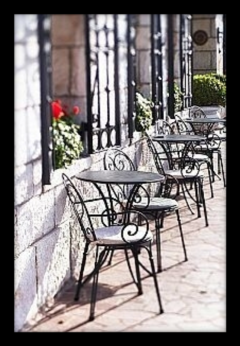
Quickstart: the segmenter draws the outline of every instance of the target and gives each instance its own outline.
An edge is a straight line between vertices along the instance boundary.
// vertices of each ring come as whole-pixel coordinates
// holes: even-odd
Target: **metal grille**
[[[192,16],[185,14],[181,14],[180,17],[180,63],[181,85],[181,89],[184,94],[183,99],[183,108],[189,108],[192,104],[192,45],[191,28],[191,24]]]
[[[170,118],[174,118],[174,67],[174,50],[173,29],[174,20],[173,16],[175,16],[171,14],[167,16],[168,34],[167,43],[168,41],[168,96],[168,115]]]
[[[151,73],[152,99],[154,106],[152,110],[154,124],[158,119],[163,119],[163,89],[162,66],[162,44],[161,21],[161,14],[151,14]]]
[[[42,185],[50,184],[50,174],[52,167],[52,155],[51,126],[51,112],[49,100],[51,99],[52,92],[51,87],[51,76],[52,72],[51,63],[51,44],[50,35],[51,19],[50,15],[38,15],[38,30],[39,52],[40,76],[41,100],[40,108],[41,114],[42,152]]]
[[[133,137],[133,133],[135,130],[135,123],[136,111],[135,107],[136,101],[136,54],[135,29],[136,19],[135,15],[127,14],[127,45],[128,73],[128,136],[131,140]]]
[[[226,74],[226,14],[223,14],[223,74],[227,75]]]
[[[120,136],[120,121],[119,98],[119,74],[118,51],[118,15],[99,15],[94,14],[90,15],[86,15],[86,53],[87,75],[87,110],[88,114],[87,119],[87,123],[88,153],[90,154],[115,145],[119,145],[121,141]]]

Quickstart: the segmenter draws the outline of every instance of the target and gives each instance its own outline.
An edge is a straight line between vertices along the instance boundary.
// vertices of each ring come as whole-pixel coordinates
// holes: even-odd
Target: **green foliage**
[[[136,114],[135,125],[136,131],[142,132],[143,133],[151,127],[152,123],[152,112],[153,102],[150,100],[146,98],[141,94],[138,92],[136,92]]]
[[[226,77],[218,74],[212,73],[207,74],[201,74],[193,76],[193,101],[192,99],[193,104],[200,106],[220,105],[225,107],[226,103]]]
[[[74,159],[79,159],[80,154],[83,150],[83,147],[80,136],[78,132],[80,128],[80,126],[74,123],[72,119],[68,116],[64,116],[59,119],[53,118],[52,129],[54,149],[54,153],[55,167],[56,169],[61,168],[65,168],[71,164]]]
[[[182,100],[182,96],[184,95],[181,91],[181,90],[176,82],[174,82],[174,112],[178,112],[178,111],[182,110],[183,101]]]
[[[209,73],[209,75],[219,80],[226,85],[226,75],[219,74],[215,73]]]

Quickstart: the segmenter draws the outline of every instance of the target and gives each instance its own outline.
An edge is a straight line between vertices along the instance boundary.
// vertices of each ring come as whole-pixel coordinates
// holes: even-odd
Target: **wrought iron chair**
[[[127,264],[133,280],[137,287],[139,295],[143,294],[140,271],[140,267],[146,270],[149,275],[153,277],[159,308],[159,313],[163,313],[163,311],[158,283],[156,275],[155,267],[152,255],[152,247],[153,235],[149,228],[149,223],[145,215],[138,211],[134,210],[127,210],[116,212],[108,218],[106,213],[91,213],[88,207],[88,202],[93,202],[93,199],[84,199],[80,190],[67,175],[63,173],[62,178],[67,194],[85,240],[85,244],[78,282],[74,299],[77,301],[79,298],[80,291],[83,285],[92,278],[92,284],[90,310],[89,321],[94,320],[95,314],[95,308],[97,295],[98,281],[99,274],[102,267],[113,250],[124,250]],[[90,245],[95,247],[95,262],[93,271],[88,276],[83,279],[84,270],[88,252]],[[143,248],[147,251],[151,269],[149,271],[139,260],[139,249]],[[133,256],[135,264],[136,274],[132,270],[128,253],[129,249]],[[103,227],[94,228],[93,218],[99,217],[102,223]],[[140,227],[136,221],[140,216],[143,221]]]
[[[152,153],[156,168],[158,172],[166,177],[166,186],[170,185],[177,180],[179,187],[182,192],[187,205],[192,214],[194,213],[188,201],[187,195],[194,201],[197,207],[198,217],[201,217],[200,207],[203,206],[205,221],[206,226],[208,226],[208,220],[205,199],[203,188],[203,173],[200,169],[200,166],[197,160],[192,157],[188,155],[183,154],[181,160],[176,160],[171,151],[171,145],[167,145],[166,143],[159,141],[154,141],[146,132],[147,139],[147,143],[151,153]],[[194,185],[195,194],[191,193],[192,185]]]
[[[194,158],[200,162],[207,163],[209,180],[210,184],[211,193],[211,197],[214,197],[213,191],[212,184],[215,180],[215,175],[217,175],[219,179],[221,179],[216,173],[214,167],[214,154],[218,155],[217,156],[217,162],[218,174],[222,174],[222,176],[224,187],[226,186],[225,172],[224,170],[222,156],[222,150],[221,145],[223,141],[226,141],[226,125],[221,126],[221,131],[213,128],[209,133],[208,128],[209,127],[205,124],[199,126],[198,129],[197,134],[204,136],[206,140],[197,148],[197,145],[195,148],[195,153]],[[191,130],[188,124],[182,119],[176,116],[176,123],[179,134],[191,134],[196,133]]]
[[[191,147],[189,147],[189,151],[188,155],[192,158],[197,161],[201,168],[204,164],[205,164],[207,168],[208,174],[211,197],[212,198],[214,197],[213,184],[212,186],[214,171],[212,156],[207,154],[206,150],[202,150],[202,151],[196,149],[194,145],[191,145]],[[171,126],[175,125],[175,127],[177,130],[176,132],[182,135],[194,135],[194,133],[192,130],[191,125],[185,122],[180,116],[176,115],[175,116],[175,120]],[[202,147],[207,146],[209,147],[209,151],[210,153],[211,149],[210,145],[207,145],[207,141],[204,141]],[[185,161],[187,158],[186,156]]]
[[[222,140],[221,136],[214,131],[206,136],[206,140],[205,143],[201,143],[199,146],[195,146],[195,151],[198,153],[207,155],[210,158],[212,170],[213,174],[212,175],[213,182],[216,180],[214,179],[215,175],[221,180],[221,178],[216,173],[214,167],[214,154],[218,155],[217,156],[217,162],[218,174],[222,174],[222,178],[224,187],[226,187],[226,182],[225,173],[222,156],[222,150],[221,145],[223,140]]]
[[[158,273],[162,271],[161,241],[161,228],[163,228],[163,224],[165,216],[170,213],[174,211],[176,213],[177,219],[181,240],[184,256],[184,261],[188,261],[187,255],[183,232],[178,207],[177,201],[173,198],[168,198],[173,191],[173,184],[171,189],[167,189],[166,186],[161,185],[160,190],[160,196],[154,197],[150,197],[148,192],[146,188],[142,186],[142,190],[139,193],[133,204],[133,208],[145,214],[149,214],[153,216],[155,221],[156,243],[157,263],[157,267]],[[120,149],[116,148],[111,148],[105,152],[103,161],[105,170],[137,170],[136,166],[128,155]],[[129,191],[125,189],[126,190],[122,190],[121,198],[126,199]]]

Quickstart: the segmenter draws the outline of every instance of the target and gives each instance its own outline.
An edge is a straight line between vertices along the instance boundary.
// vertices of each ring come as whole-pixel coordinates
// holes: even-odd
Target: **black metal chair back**
[[[120,170],[118,171],[125,170],[136,170],[135,164],[133,162],[129,156],[120,149],[116,148],[111,148],[105,152],[103,162],[105,171],[106,170]]]
[[[197,106],[198,105],[194,105],[189,108],[189,116],[194,119],[199,118],[206,118],[206,114],[201,107]]]
[[[63,183],[67,193],[69,199],[73,210],[75,214],[80,225],[82,231],[87,242],[95,241],[96,237],[93,226],[91,216],[86,205],[82,195],[79,189],[78,190],[72,181],[67,175],[63,173],[62,175]]]
[[[147,144],[149,148],[151,153],[152,153],[155,165],[158,172],[159,173],[165,176],[166,176],[165,170],[168,169],[170,169],[169,164],[170,161],[171,163],[171,157],[167,151],[166,148],[163,148],[154,144],[152,138],[147,134],[146,133],[147,140]]]

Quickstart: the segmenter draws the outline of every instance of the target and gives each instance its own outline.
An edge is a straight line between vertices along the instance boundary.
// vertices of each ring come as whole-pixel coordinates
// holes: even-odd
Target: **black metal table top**
[[[152,139],[155,141],[160,141],[173,142],[177,142],[181,143],[195,141],[201,141],[205,140],[205,137],[197,135],[183,135],[175,134],[172,134],[168,135],[158,135],[153,137]]]
[[[162,181],[165,179],[164,176],[157,173],[140,171],[126,171],[128,170],[116,171],[101,170],[97,171],[85,171],[80,173],[76,175],[76,178],[84,181],[96,183],[115,184],[136,184],[153,183]]]
[[[185,122],[190,123],[199,123],[203,124],[208,123],[225,123],[226,121],[226,119],[224,119],[215,117],[213,118],[199,118],[189,119],[191,118],[184,119]]]

